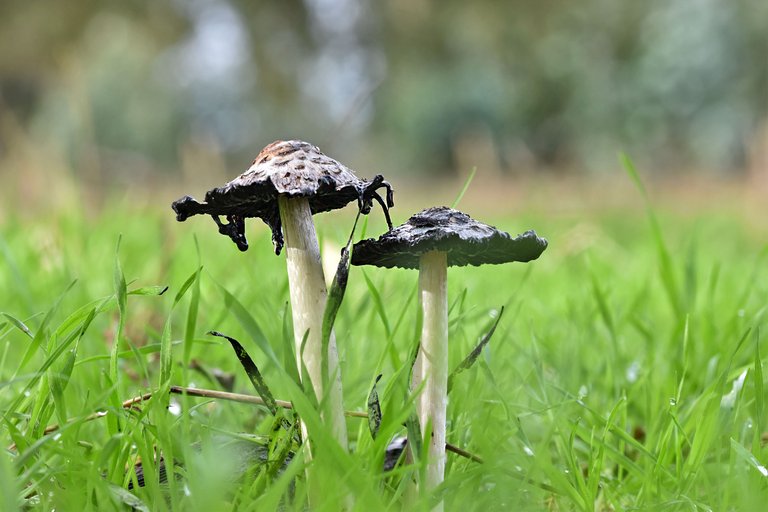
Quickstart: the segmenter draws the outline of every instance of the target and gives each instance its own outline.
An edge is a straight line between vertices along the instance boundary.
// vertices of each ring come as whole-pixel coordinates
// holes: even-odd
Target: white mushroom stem
[[[320,255],[318,243],[308,200],[300,197],[292,198],[279,195],[279,208],[285,244],[297,364],[301,375],[302,359],[302,343],[307,332],[308,336],[303,352],[303,363],[311,380],[318,400],[322,399],[324,394],[321,357],[322,347],[322,327],[324,312],[327,300],[327,290]],[[331,332],[327,356],[330,375],[336,377],[330,382],[329,401],[330,418],[323,418],[330,425],[336,439],[346,450],[348,441],[343,405],[341,379],[335,335]],[[305,440],[307,432],[304,423],[302,429]]]
[[[421,351],[416,364],[421,366],[414,369],[414,380],[419,376],[426,381],[418,402],[418,414],[423,436],[429,441],[429,457],[426,475],[425,490],[430,491],[443,482],[446,458],[445,450],[448,366],[448,317],[447,294],[447,253],[438,251],[429,251],[420,257],[419,292],[423,316],[421,340]],[[426,429],[430,423],[432,431],[430,436]],[[434,510],[442,510],[441,502]],[[421,383],[415,382],[417,386]]]

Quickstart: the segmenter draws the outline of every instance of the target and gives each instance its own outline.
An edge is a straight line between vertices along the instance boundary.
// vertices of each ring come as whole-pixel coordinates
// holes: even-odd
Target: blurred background
[[[745,184],[752,188],[768,186],[768,3],[764,0],[650,0],[646,1],[482,0],[287,0],[275,3],[234,0],[160,0],[123,2],[38,0],[32,2],[0,1],[0,183],[4,205],[48,203],[68,186],[97,199],[137,187],[150,189],[199,185],[198,194],[239,174],[265,144],[282,137],[309,140],[365,177],[381,172],[392,181],[461,180],[476,166],[479,183],[509,183],[526,178],[603,180],[620,172],[616,154],[624,150],[649,175]]]

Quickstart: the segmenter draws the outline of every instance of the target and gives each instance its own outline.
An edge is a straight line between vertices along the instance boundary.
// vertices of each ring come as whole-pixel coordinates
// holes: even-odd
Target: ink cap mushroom
[[[312,215],[341,208],[356,199],[360,213],[369,214],[374,199],[381,205],[390,228],[391,224],[388,208],[393,206],[392,187],[379,174],[369,181],[359,179],[349,168],[322,153],[318,147],[300,140],[274,141],[264,148],[245,172],[225,185],[208,191],[202,204],[188,195],[171,204],[179,222],[195,215],[206,214],[213,218],[220,233],[229,237],[242,252],[249,248],[245,233],[245,218],[261,218],[271,229],[275,253],[279,255],[285,245],[293,323],[296,357],[300,375],[302,364],[306,367],[319,401],[323,397],[321,359],[321,332],[327,292]],[[342,446],[348,446],[336,342],[332,332],[327,354],[329,374],[337,376],[330,384],[329,396],[332,428],[335,436]],[[381,188],[386,189],[386,202],[376,191]],[[302,344],[306,334],[307,338],[302,358]]]
[[[492,226],[476,221],[462,212],[443,206],[429,208],[414,215],[405,223],[383,234],[380,238],[363,240],[353,246],[351,265],[371,265],[388,268],[396,267],[419,270],[419,294],[423,317],[420,352],[414,367],[414,389],[426,380],[424,389],[417,401],[417,411],[422,432],[431,421],[432,427],[426,482],[427,492],[443,482],[445,466],[445,445],[448,367],[448,335],[447,268],[453,266],[496,264],[511,262],[527,262],[537,259],[547,247],[547,239],[539,238],[533,230],[514,237]]]
[[[205,194],[205,202],[201,203],[190,196],[185,196],[171,204],[180,222],[194,215],[209,214],[216,223],[220,233],[229,236],[241,251],[249,249],[244,229],[244,219],[251,217],[257,217],[263,220],[271,230],[275,253],[279,255],[284,244],[283,234],[281,230],[280,199],[306,199],[312,214],[339,209],[356,199],[361,213],[369,214],[374,199],[381,205],[390,230],[392,225],[388,209],[394,206],[392,187],[378,174],[371,180],[361,180],[346,166],[322,153],[318,147],[302,140],[274,141],[262,149],[248,169],[238,177],[222,186],[212,189]],[[386,203],[376,191],[380,188],[386,188]],[[227,219],[227,224],[220,220],[221,215]]]

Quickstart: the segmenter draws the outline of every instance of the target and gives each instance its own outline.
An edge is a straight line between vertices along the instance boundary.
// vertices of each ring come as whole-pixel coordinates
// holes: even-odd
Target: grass
[[[176,224],[168,207],[141,208],[117,202],[97,216],[89,216],[74,205],[50,218],[23,217],[7,211],[0,235],[0,441],[5,448],[0,456],[0,490],[2,510],[110,510],[134,506],[151,510],[246,510],[303,509],[305,459],[301,451],[281,469],[252,470],[239,480],[231,478],[243,466],[237,451],[220,448],[220,436],[243,432],[272,438],[272,454],[291,446],[291,434],[279,428],[265,407],[165,394],[171,384],[221,389],[216,380],[189,367],[194,359],[211,374],[217,369],[235,374],[235,392],[255,393],[226,340],[205,334],[214,329],[239,340],[254,359],[276,398],[290,400],[313,432],[316,452],[312,468],[319,482],[313,509],[336,510],[352,494],[359,510],[428,509],[434,497],[414,497],[407,484],[416,468],[408,466],[383,476],[379,470],[387,444],[409,416],[408,363],[417,330],[416,271],[352,268],[335,327],[341,354],[346,408],[363,412],[376,377],[383,418],[375,441],[365,419],[348,418],[352,453],[342,452],[321,425],[315,407],[296,383],[284,259],[273,255],[267,229],[256,220],[248,226],[252,248],[243,255],[204,218]],[[704,211],[694,220],[652,208],[650,214],[592,213],[483,219],[514,233],[533,227],[550,241],[550,248],[533,264],[449,269],[451,365],[459,365],[505,307],[493,338],[472,367],[453,378],[449,407],[448,441],[483,458],[483,464],[449,454],[446,481],[441,490],[447,510],[759,510],[768,500],[768,457],[764,375],[768,250],[762,237],[724,210]],[[351,214],[318,216],[320,236],[343,245],[353,220]],[[158,485],[156,453],[177,462],[178,477]],[[142,459],[147,486],[127,491],[134,474],[126,469]],[[123,409],[121,401],[151,391],[154,397],[137,409]],[[362,226],[371,237],[384,229],[377,218]],[[45,426],[56,423],[63,427],[46,436]],[[395,223],[411,214],[394,209]],[[107,411],[106,417],[88,420],[96,411]]]

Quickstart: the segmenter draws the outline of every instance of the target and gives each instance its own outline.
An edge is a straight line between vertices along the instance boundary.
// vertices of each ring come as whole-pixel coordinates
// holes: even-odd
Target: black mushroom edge
[[[428,209],[415,215],[404,224],[384,234],[378,239],[368,239],[356,243],[352,252],[351,264],[356,265],[371,265],[389,268],[396,267],[412,269],[419,268],[420,255],[433,250],[447,252],[447,265],[452,266],[499,264],[516,261],[525,262],[537,259],[547,247],[548,243],[546,239],[538,237],[535,231],[530,230],[513,238],[507,233],[490,226],[475,221],[465,214],[445,207],[437,207]]]
[[[284,243],[277,199],[279,194],[271,180],[267,179],[243,185],[234,182],[211,190],[206,193],[204,203],[200,203],[190,196],[185,196],[172,203],[172,207],[176,214],[177,221],[181,222],[194,215],[207,214],[211,216],[218,226],[219,233],[230,237],[241,251],[248,250],[248,244],[245,234],[245,218],[259,218],[269,226],[276,254],[280,254]],[[382,175],[376,175],[371,181],[361,180],[359,185],[348,184],[339,188],[333,178],[325,176],[319,180],[317,189],[296,190],[286,194],[290,197],[307,197],[313,214],[339,209],[356,199],[361,213],[369,214],[374,199],[382,206],[389,229],[393,229],[388,209],[394,206],[392,188]],[[386,202],[376,191],[380,188],[386,188]],[[221,221],[220,216],[226,217],[227,223]]]

